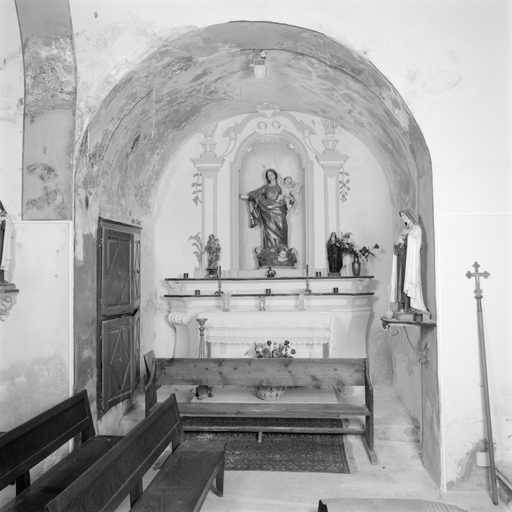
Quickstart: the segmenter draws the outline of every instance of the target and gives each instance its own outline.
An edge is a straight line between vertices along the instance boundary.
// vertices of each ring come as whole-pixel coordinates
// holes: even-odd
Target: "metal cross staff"
[[[479,273],[478,270],[480,266],[476,261],[473,265],[475,272],[467,271],[466,276],[469,280],[474,276],[476,281],[475,298],[477,301],[477,310],[478,330],[481,352],[482,377],[483,377],[487,432],[488,440],[488,448],[490,467],[490,474],[492,494],[492,500],[494,505],[498,505],[498,498],[494,452],[494,446],[492,430],[489,391],[488,384],[484,334],[482,308],[482,291],[480,287],[480,277],[486,279],[491,275],[486,271]]]

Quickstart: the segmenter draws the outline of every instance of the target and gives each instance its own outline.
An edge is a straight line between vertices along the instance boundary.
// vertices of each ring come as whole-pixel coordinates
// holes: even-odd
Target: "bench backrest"
[[[144,475],[171,442],[174,451],[183,439],[183,430],[175,395],[173,393],[166,401],[135,427],[116,445],[86,471],[53,500],[48,503],[45,510],[53,512],[67,511],[72,512],[93,512],[114,511],[130,492],[140,484]]]
[[[246,358],[188,359],[175,358],[171,359],[160,359],[156,358],[156,383],[161,385],[174,384],[221,386],[242,386],[247,387],[261,385],[272,385],[314,387],[341,386],[365,386],[366,358],[353,359],[320,358],[316,359],[298,358],[280,358],[270,359]]]
[[[84,390],[19,426],[0,436],[0,465],[3,469],[0,479],[0,490],[23,475],[71,439],[80,433],[82,442],[95,435],[94,427],[88,399],[87,391]]]

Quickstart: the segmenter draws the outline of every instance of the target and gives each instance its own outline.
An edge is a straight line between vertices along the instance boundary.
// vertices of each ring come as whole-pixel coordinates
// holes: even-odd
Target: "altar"
[[[323,312],[303,311],[268,311],[263,313],[258,311],[248,312],[223,312],[201,311],[197,316],[207,318],[204,334],[209,357],[244,357],[250,349],[254,347],[255,342],[264,343],[268,340],[281,343],[287,340],[296,351],[296,357],[329,357],[333,351],[336,340],[334,314],[328,311]]]
[[[199,357],[199,318],[204,326],[204,338],[208,357],[244,357],[256,342],[289,340],[296,352],[296,357],[366,357],[366,330],[371,311],[372,292],[367,289],[373,276],[347,277],[282,278],[276,279],[261,278],[245,279],[165,279],[172,293],[165,296],[170,306],[168,319],[176,332],[175,357]],[[225,312],[227,301],[229,310]]]

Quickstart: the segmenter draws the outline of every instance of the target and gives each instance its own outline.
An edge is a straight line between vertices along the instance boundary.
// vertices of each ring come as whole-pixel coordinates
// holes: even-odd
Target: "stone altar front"
[[[207,352],[210,357],[243,357],[256,341],[274,340],[279,341],[289,340],[297,351],[297,357],[366,357],[366,330],[371,310],[371,299],[374,293],[367,290],[373,276],[345,277],[222,279],[165,279],[171,290],[166,297],[170,305],[169,320],[176,330],[176,344],[175,357],[197,357],[199,338],[197,318],[206,318],[205,333]],[[231,296],[228,311],[223,311],[223,296],[229,292]],[[300,309],[302,296],[304,299],[304,310]],[[263,301],[265,310],[260,311]]]

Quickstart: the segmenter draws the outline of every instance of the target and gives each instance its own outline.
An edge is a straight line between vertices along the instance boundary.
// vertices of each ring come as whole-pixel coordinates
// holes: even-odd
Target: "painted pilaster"
[[[322,140],[324,146],[324,150],[322,154],[317,154],[316,158],[324,172],[324,207],[325,229],[324,238],[327,240],[331,232],[335,232],[339,235],[340,229],[339,190],[339,172],[349,156],[340,153],[336,148],[339,141],[335,136],[336,124],[326,119],[322,119],[326,138]]]
[[[73,34],[69,5],[67,0],[50,0],[43,2],[32,0],[16,0],[22,42],[25,82],[22,199],[22,215],[25,220],[70,220],[72,216],[72,201],[73,179],[72,159],[74,144],[76,93],[76,64]]]
[[[202,128],[200,132],[204,135],[205,139],[201,144],[204,150],[200,157],[192,160],[197,170],[201,173],[202,181],[202,209],[201,232],[201,239],[204,247],[210,234],[217,236],[217,202],[218,198],[217,185],[217,175],[224,162],[224,158],[217,157],[214,150],[217,143],[213,139],[218,123],[210,123]],[[206,268],[207,264],[207,255],[203,254],[202,263],[201,261],[202,268]]]

